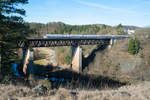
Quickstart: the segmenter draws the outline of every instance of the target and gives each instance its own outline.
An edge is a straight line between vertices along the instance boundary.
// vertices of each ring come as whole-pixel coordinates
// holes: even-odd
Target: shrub
[[[70,64],[71,62],[71,55],[69,54],[65,56],[63,60],[63,64]]]
[[[102,27],[102,29],[106,29],[106,25],[104,24],[100,27]]]
[[[128,48],[128,52],[133,55],[138,54],[140,49],[140,46],[138,40],[135,38],[131,38],[129,41]]]

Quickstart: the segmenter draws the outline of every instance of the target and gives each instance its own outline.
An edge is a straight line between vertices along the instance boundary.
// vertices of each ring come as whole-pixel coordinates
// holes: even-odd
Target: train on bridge
[[[129,35],[88,35],[90,34],[87,35],[83,34],[85,35],[71,34],[47,34],[42,38],[49,39],[115,39],[128,38],[132,36]]]

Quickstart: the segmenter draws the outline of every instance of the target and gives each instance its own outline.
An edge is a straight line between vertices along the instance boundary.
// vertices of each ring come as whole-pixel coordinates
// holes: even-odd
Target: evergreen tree
[[[106,25],[104,23],[102,26],[102,29],[106,29]]]
[[[119,24],[117,27],[117,34],[120,35],[126,34],[124,31],[122,24]]]
[[[135,54],[139,53],[140,48],[138,40],[135,38],[134,42],[135,46]]]
[[[7,75],[11,72],[10,70],[12,61],[16,61],[18,58],[16,52],[17,40],[24,40],[27,33],[29,33],[28,28],[28,27],[23,24],[23,19],[24,18],[20,17],[25,15],[25,11],[24,9],[20,9],[18,8],[19,4],[27,4],[28,2],[28,0],[0,0],[0,33],[1,39],[0,37],[1,49],[1,53],[0,51],[1,57],[1,74],[6,75]]]
[[[117,27],[117,29],[123,28],[122,24],[119,24]]]
[[[128,51],[129,53],[134,55],[138,53],[140,49],[139,43],[137,39],[135,38],[136,39],[132,38],[129,40]]]

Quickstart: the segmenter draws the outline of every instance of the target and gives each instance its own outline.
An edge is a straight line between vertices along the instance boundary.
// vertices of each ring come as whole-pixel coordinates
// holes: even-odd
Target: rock
[[[7,100],[19,100],[16,98],[7,98]]]
[[[45,94],[47,90],[47,88],[42,85],[39,85],[37,86],[33,88],[32,87],[32,92],[36,93],[38,96]]]
[[[51,90],[52,86],[50,81],[49,80],[41,79],[40,79],[38,83],[39,84],[40,84],[46,88],[48,89],[46,90]]]
[[[51,95],[55,95],[57,91],[58,90],[50,90],[48,94]]]
[[[123,94],[121,95],[131,96],[131,94],[125,91],[119,93]]]
[[[70,92],[71,96],[72,96],[73,100],[77,100],[78,98],[77,94],[78,96],[78,93],[76,92]]]
[[[123,92],[114,92],[113,91],[112,96],[116,95],[120,95],[131,96],[131,94],[125,91],[121,91]]]

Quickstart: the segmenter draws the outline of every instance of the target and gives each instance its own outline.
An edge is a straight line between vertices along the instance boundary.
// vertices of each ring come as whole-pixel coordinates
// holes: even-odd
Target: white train
[[[61,34],[46,34],[44,37],[44,38],[49,39],[114,39],[125,38],[129,38],[132,36],[130,35],[79,35],[75,34],[77,35],[69,34],[63,34],[65,35]]]

